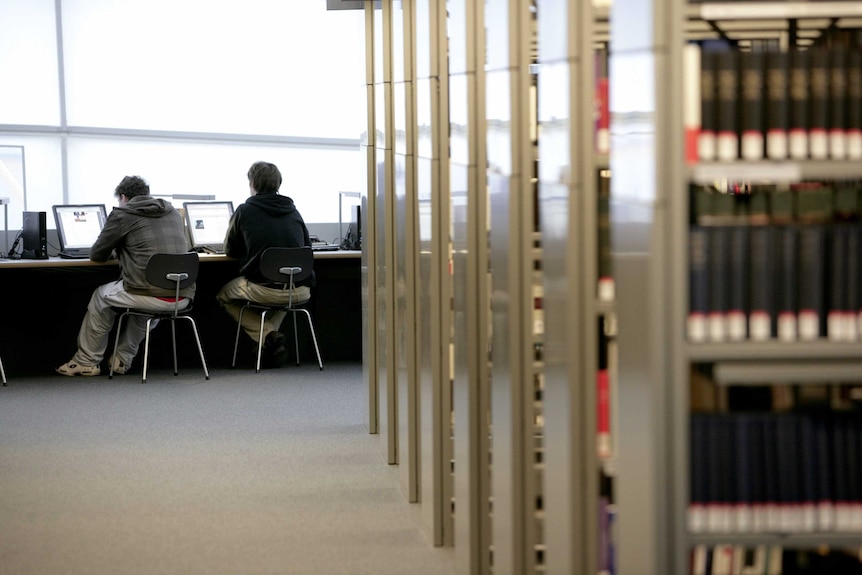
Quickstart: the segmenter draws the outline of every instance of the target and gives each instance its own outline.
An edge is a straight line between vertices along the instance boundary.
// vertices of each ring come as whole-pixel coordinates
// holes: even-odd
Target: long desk
[[[52,257],[46,260],[0,260],[0,283],[4,297],[0,322],[0,353],[8,376],[19,374],[46,374],[72,357],[76,349],[77,334],[92,292],[98,286],[118,278],[117,261],[101,263]],[[310,306],[324,363],[328,361],[361,361],[361,252],[355,251],[315,252],[315,271],[317,279]],[[200,267],[193,316],[197,322],[208,364],[215,368],[230,366],[236,327],[235,323],[219,306],[214,297],[223,285],[238,274],[237,261],[222,255],[200,254]],[[151,365],[170,367],[170,332],[157,327],[151,340]],[[177,331],[180,367],[199,364],[191,332],[179,324]],[[314,352],[303,321],[299,318],[301,363],[315,363]],[[253,369],[250,339],[241,335],[238,367]],[[288,316],[282,327],[292,346],[293,336],[292,320]],[[140,370],[140,358],[132,366],[135,371]],[[112,351],[112,338],[107,353]]]

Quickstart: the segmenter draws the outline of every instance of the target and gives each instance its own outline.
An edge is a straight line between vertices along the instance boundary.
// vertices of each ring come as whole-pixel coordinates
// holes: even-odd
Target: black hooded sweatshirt
[[[231,219],[225,238],[225,254],[240,261],[240,274],[255,283],[264,283],[268,281],[260,274],[259,264],[261,255],[268,247],[299,247],[311,245],[309,233],[302,217],[291,198],[274,193],[257,194],[250,197],[237,208]],[[297,284],[314,286],[314,274],[309,279]]]

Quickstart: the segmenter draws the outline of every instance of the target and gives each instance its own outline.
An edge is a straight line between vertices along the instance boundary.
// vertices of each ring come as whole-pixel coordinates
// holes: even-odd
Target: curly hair
[[[248,179],[257,194],[277,193],[282,182],[282,176],[277,166],[271,163],[260,161],[254,163],[250,168],[248,172]]]
[[[145,180],[138,176],[126,176],[117,186],[114,193],[115,197],[119,197],[120,195],[124,195],[129,199],[138,196],[147,196],[150,194],[150,190],[149,186]]]

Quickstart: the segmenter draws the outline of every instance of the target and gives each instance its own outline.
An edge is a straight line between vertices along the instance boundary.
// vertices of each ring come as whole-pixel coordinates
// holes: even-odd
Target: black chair
[[[269,282],[280,285],[282,290],[289,290],[291,294],[289,305],[271,305],[250,301],[246,301],[239,313],[232,366],[235,367],[243,314],[246,309],[254,309],[261,312],[261,318],[256,365],[256,373],[260,372],[261,357],[264,340],[264,325],[267,312],[281,311],[290,312],[293,318],[294,335],[297,367],[300,363],[296,315],[301,312],[307,318],[320,370],[324,370],[310,312],[304,307],[310,300],[299,303],[293,303],[293,291],[297,283],[310,277],[313,272],[313,252],[310,247],[288,248],[275,247],[266,249],[261,256],[260,270],[265,279]]]
[[[119,316],[114,346],[115,355],[123,322],[127,316],[147,317],[144,351],[142,383],[146,383],[148,367],[149,344],[151,324],[153,320],[163,320],[171,322],[172,333],[174,376],[178,375],[175,322],[180,319],[190,321],[206,379],[209,380],[209,374],[195,321],[189,314],[192,309],[192,300],[183,310],[179,309],[180,298],[179,291],[195,283],[198,274],[199,262],[198,254],[194,252],[179,254],[153,254],[148,261],[146,268],[146,279],[151,285],[161,288],[175,290],[175,304],[172,310],[163,312],[133,308],[128,308]],[[109,376],[110,380],[113,375],[114,362],[112,358]]]

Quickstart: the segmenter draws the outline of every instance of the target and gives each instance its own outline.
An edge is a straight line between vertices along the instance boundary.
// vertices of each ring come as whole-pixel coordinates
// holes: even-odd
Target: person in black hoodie
[[[265,304],[284,305],[289,304],[289,292],[278,287],[269,287],[260,272],[260,257],[264,250],[271,247],[295,247],[312,246],[309,233],[302,217],[291,198],[278,193],[282,180],[281,172],[273,163],[257,162],[250,167],[248,174],[250,197],[235,210],[228,227],[224,247],[226,255],[239,259],[240,276],[225,284],[217,295],[217,299],[234,321],[238,321],[243,299]],[[279,330],[286,312],[267,313],[264,332],[263,364],[269,366],[280,366],[287,361],[286,338]],[[242,329],[257,345],[259,341],[260,313],[249,309],[242,314]],[[314,280],[314,274],[308,280],[299,283],[294,291],[293,303],[302,303],[310,298]]]

